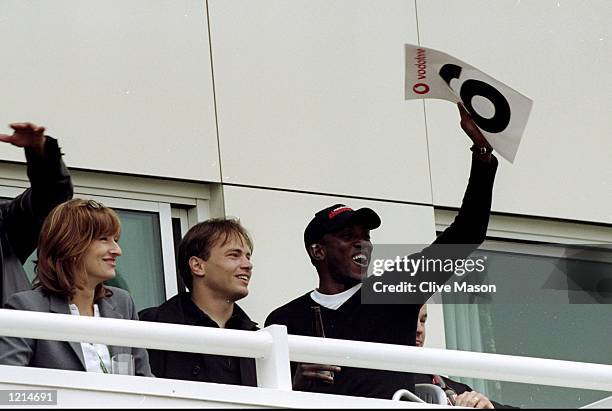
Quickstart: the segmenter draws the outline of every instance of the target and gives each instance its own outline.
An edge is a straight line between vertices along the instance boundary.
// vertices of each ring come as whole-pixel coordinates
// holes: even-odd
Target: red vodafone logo
[[[430,91],[430,87],[427,84],[423,83],[415,83],[412,89],[415,93],[422,95],[427,93]]]
[[[416,55],[414,58],[415,62],[414,65],[416,68],[416,81],[422,81],[426,80],[427,76],[427,59],[426,50],[422,48],[418,48]],[[426,94],[430,91],[430,87],[425,83],[415,83],[412,89],[414,93],[421,95]]]

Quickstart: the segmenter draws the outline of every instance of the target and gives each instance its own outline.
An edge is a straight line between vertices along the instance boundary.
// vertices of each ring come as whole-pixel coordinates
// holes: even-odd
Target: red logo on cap
[[[332,219],[337,216],[337,215],[347,211],[353,211],[351,208],[347,207],[341,207],[331,211],[328,216],[329,219]]]

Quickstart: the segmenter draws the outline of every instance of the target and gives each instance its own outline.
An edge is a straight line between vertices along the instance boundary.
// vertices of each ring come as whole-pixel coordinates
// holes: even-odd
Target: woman
[[[127,292],[118,288],[104,286],[102,282],[115,278],[117,258],[123,253],[117,243],[121,229],[119,218],[114,211],[93,200],[73,199],[54,208],[44,222],[39,239],[37,253],[36,277],[33,290],[15,294],[5,303],[5,308],[33,311],[138,320],[135,305]],[[146,349],[109,346],[98,344],[2,337],[0,341],[0,364],[108,373],[111,369],[112,355],[124,353],[133,354],[136,375],[152,376]]]

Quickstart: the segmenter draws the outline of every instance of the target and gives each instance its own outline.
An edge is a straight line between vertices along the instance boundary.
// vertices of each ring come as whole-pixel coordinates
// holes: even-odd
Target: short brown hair
[[[80,283],[78,275],[84,271],[83,258],[87,250],[96,239],[106,236],[118,237],[121,230],[121,224],[118,216],[115,211],[93,200],[73,199],[57,206],[52,210],[43,223],[38,243],[34,287],[40,287],[48,293],[72,298]],[[95,291],[95,300],[112,295],[112,292],[100,284]]]
[[[193,256],[208,260],[212,247],[220,241],[221,246],[225,244],[234,236],[240,238],[253,252],[253,243],[248,232],[241,224],[239,219],[227,218],[215,218],[199,223],[194,226],[185,234],[178,247],[178,269],[182,279],[188,289],[192,291],[193,281],[193,277],[189,263],[189,259]]]

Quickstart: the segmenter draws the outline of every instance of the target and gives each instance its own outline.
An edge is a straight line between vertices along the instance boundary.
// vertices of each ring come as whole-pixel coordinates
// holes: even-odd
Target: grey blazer
[[[84,371],[86,370],[83,353],[79,342],[71,342],[31,339],[14,337],[0,337],[0,364],[9,365]],[[4,308],[32,311],[66,314],[71,315],[67,299],[62,297],[46,294],[38,287],[37,289],[14,294],[5,304]],[[136,308],[129,294],[124,290],[113,287],[106,287],[113,291],[113,296],[98,301],[99,308],[101,317],[138,320]],[[110,356],[121,353],[131,353],[134,357],[136,375],[152,377],[147,351],[141,348],[136,348],[109,346]]]

